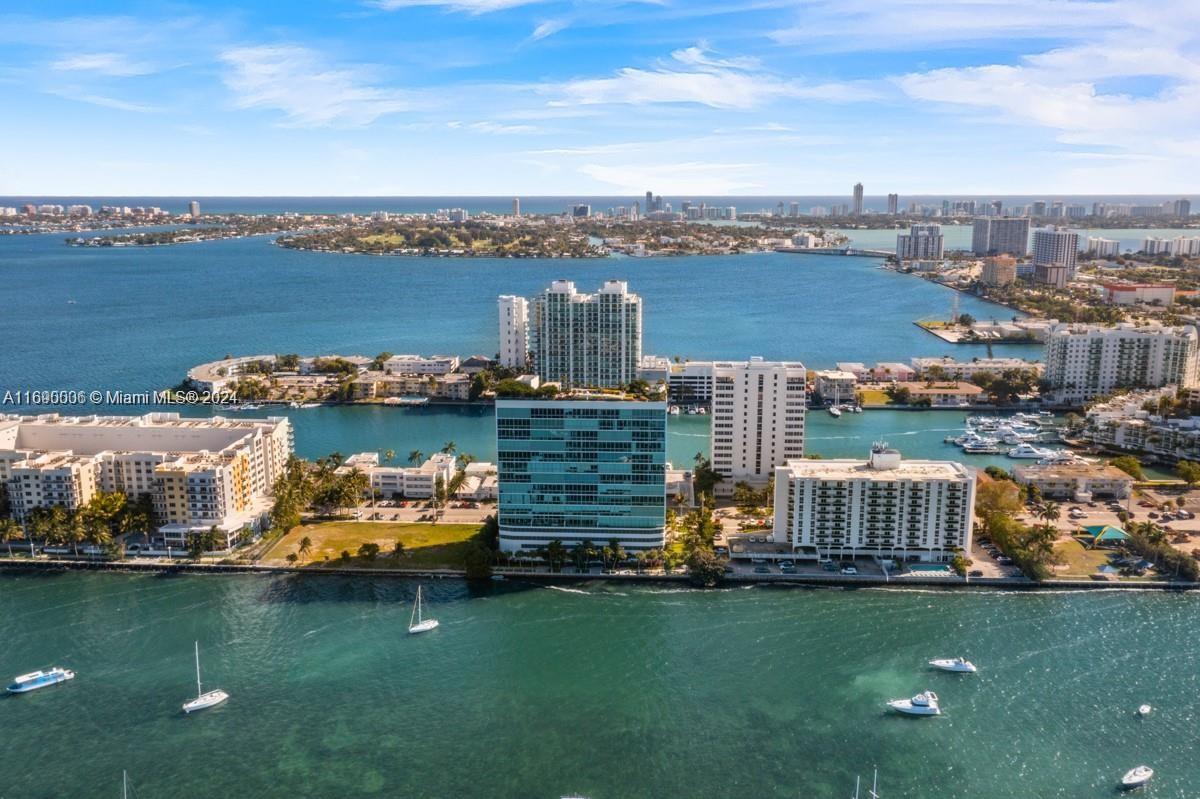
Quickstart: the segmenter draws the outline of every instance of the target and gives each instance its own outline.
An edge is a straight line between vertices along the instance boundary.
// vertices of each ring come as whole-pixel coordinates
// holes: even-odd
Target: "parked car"
[[[858,571],[856,567],[852,566],[843,566],[840,573],[843,575],[857,575]]]
[[[837,566],[831,561],[826,561],[821,564],[823,569],[826,571],[832,572],[837,571]]]
[[[982,570],[972,570],[968,573],[970,577],[982,577],[983,575]]]

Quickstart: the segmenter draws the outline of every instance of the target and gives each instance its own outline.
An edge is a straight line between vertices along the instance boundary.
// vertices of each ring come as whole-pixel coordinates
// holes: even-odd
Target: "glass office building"
[[[500,548],[505,551],[541,548],[558,539],[568,548],[587,539],[601,547],[616,538],[628,550],[643,550],[663,547],[665,540],[666,478],[666,403],[630,400],[560,399],[552,400],[498,400],[496,406],[499,498]]]

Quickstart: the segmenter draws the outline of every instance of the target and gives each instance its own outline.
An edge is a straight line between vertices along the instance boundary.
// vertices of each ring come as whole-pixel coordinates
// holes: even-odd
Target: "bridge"
[[[866,249],[845,247],[841,248],[815,248],[793,247],[779,247],[774,251],[783,253],[804,254],[816,254],[858,257],[886,258],[895,256],[895,252],[884,250]]]

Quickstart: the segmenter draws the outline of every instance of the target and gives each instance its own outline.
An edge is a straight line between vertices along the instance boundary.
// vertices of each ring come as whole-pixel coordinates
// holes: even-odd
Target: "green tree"
[[[687,559],[690,583],[699,587],[708,588],[716,587],[724,580],[725,561],[710,551],[698,549],[691,552]]]
[[[380,550],[379,544],[372,542],[364,542],[358,549],[358,555],[368,561],[373,562],[378,557]]]
[[[418,449],[413,449],[408,455],[408,461],[410,465],[417,466],[421,464],[424,461],[425,457],[424,453]]]
[[[1145,477],[1141,464],[1136,457],[1129,455],[1125,455],[1116,458],[1110,461],[1111,465],[1130,475],[1136,480],[1143,481]]]
[[[1194,487],[1200,480],[1200,464],[1185,460],[1180,460],[1175,468],[1176,474],[1186,483],[1189,488]]]
[[[406,553],[406,549],[405,545],[401,539],[396,539],[392,547],[391,557],[394,561],[399,562],[403,558]]]
[[[23,531],[20,524],[11,518],[0,519],[0,542],[3,542],[7,547],[9,557],[12,557],[12,541],[23,537]]]
[[[465,575],[468,580],[485,580],[490,578],[492,574],[492,552],[480,542],[474,540],[467,549],[464,556],[464,563]]]
[[[567,551],[562,541],[558,539],[550,541],[546,548],[546,559],[552,571],[558,571],[561,566],[565,561]]]
[[[298,545],[298,552],[300,556],[305,557],[310,553],[313,545],[313,543],[310,537],[306,535],[301,538]]]

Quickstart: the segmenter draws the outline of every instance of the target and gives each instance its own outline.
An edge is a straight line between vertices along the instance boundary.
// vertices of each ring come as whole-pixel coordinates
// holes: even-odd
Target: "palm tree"
[[[1048,501],[1035,509],[1037,517],[1043,520],[1048,531],[1054,528],[1055,523],[1061,518],[1061,510],[1059,505],[1052,501]]]
[[[555,539],[548,543],[546,550],[546,555],[552,571],[556,569],[556,564],[561,564],[564,560],[566,556],[566,548],[561,540]]]
[[[384,452],[384,462],[391,462],[395,458],[396,454],[393,449],[389,449]]]
[[[460,470],[464,469],[470,464],[476,461],[476,457],[469,453],[460,453],[458,456],[458,466]]]
[[[310,537],[305,536],[299,541],[298,550],[299,556],[307,556],[311,550],[312,546],[312,541]]]
[[[445,454],[453,454],[457,448],[455,442],[451,440],[445,443],[440,451]]]
[[[402,540],[397,539],[393,546],[391,557],[398,562],[405,554],[405,546]]]
[[[12,549],[11,542],[16,539],[23,537],[23,531],[21,525],[13,519],[0,519],[0,540],[6,544],[9,557],[12,557]]]
[[[425,457],[424,453],[420,449],[415,449],[410,451],[408,458],[410,465],[416,466],[421,464],[424,461]]]

